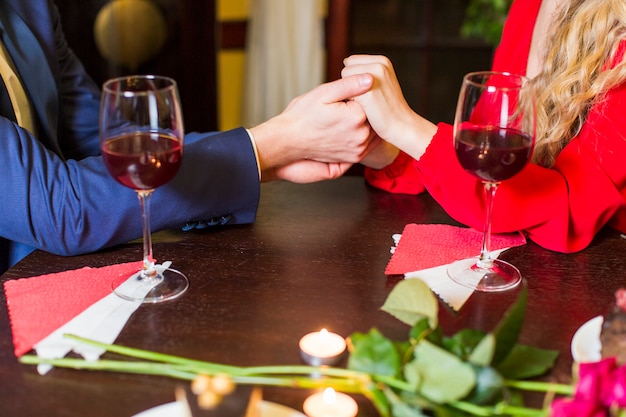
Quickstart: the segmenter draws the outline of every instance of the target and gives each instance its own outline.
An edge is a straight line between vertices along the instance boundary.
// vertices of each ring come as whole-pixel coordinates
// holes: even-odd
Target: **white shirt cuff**
[[[261,171],[259,158],[258,151],[256,144],[256,142],[252,133],[249,129],[246,129],[247,132],[250,139],[251,143],[255,156],[258,172],[259,180],[261,180]]]

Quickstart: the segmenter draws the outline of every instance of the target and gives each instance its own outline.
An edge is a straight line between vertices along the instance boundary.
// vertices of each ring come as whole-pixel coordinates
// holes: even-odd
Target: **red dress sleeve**
[[[367,182],[374,187],[393,193],[408,194],[418,194],[426,190],[420,178],[415,159],[401,151],[393,162],[381,170],[377,170],[367,167],[365,168],[364,175]]]

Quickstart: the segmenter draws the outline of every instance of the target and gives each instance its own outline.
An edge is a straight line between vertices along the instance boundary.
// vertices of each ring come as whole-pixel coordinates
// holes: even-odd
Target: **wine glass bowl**
[[[490,251],[490,243],[493,203],[498,185],[514,176],[522,170],[531,158],[535,137],[535,112],[533,95],[528,86],[526,77],[514,74],[484,71],[467,74],[463,80],[456,111],[453,132],[455,153],[460,164],[466,172],[482,181],[486,202],[486,216],[483,234],[483,244],[479,257],[457,261],[449,266],[448,274],[455,282],[479,291],[501,291],[512,288],[521,282],[521,273],[516,267],[505,261],[495,258]]]
[[[139,199],[142,216],[143,244],[143,267],[134,277],[137,285],[119,285],[129,277],[120,277],[112,283],[114,292],[123,298],[149,303],[159,302],[173,299],[185,292],[189,284],[188,279],[181,272],[155,264],[152,254],[150,219],[150,198],[155,189],[168,183],[177,173],[182,162],[184,131],[181,107],[176,83],[172,78],[150,75],[135,75],[111,79],[104,83],[100,111],[100,141],[104,163],[110,175],[122,185],[136,191]]]
[[[499,182],[509,179],[522,170],[530,158],[532,151],[533,138],[522,131],[506,128],[501,128],[490,126],[463,127],[455,138],[455,151],[459,162],[465,171],[486,182]]]

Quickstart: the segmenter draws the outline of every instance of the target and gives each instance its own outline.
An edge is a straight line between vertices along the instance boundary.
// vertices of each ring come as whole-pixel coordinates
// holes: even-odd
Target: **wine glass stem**
[[[480,268],[490,268],[493,263],[493,259],[491,255],[490,246],[492,216],[495,194],[499,183],[491,182],[484,182],[484,196],[486,204],[486,213],[481,252],[477,264]]]
[[[157,277],[157,272],[154,265],[154,261],[152,251],[150,216],[150,201],[152,194],[152,190],[141,190],[137,192],[141,210],[142,218],[143,240],[143,261],[142,278],[149,279]]]

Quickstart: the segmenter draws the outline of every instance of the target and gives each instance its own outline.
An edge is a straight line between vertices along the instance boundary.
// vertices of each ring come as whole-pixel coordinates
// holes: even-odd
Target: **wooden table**
[[[407,223],[454,223],[428,195],[415,196],[393,195],[367,187],[361,177],[346,177],[336,181],[307,185],[280,183],[264,184],[256,224],[201,231],[156,234],[154,253],[160,260],[170,260],[192,280],[190,290],[176,302],[140,307],[116,341],[120,344],[235,365],[301,364],[297,342],[302,335],[326,327],[346,337],[356,331],[365,332],[374,327],[393,339],[406,339],[408,327],[379,309],[399,277],[387,277],[384,273],[394,232],[399,234]],[[521,342],[563,351],[549,379],[568,381],[571,367],[570,342],[575,330],[590,318],[607,312],[615,290],[626,283],[626,241],[616,231],[604,230],[587,250],[566,256],[545,250],[532,243],[508,251],[505,256],[524,273],[529,291],[527,314]],[[56,369],[43,378],[32,366],[20,365],[14,356],[4,291],[0,296],[0,416],[128,416],[148,408],[172,401],[174,388],[179,382],[167,378]],[[141,244],[137,242],[86,256],[60,257],[36,251],[1,277],[5,280],[91,266],[95,267],[141,259]],[[440,318],[447,333],[467,326],[491,330],[516,295],[516,290],[500,294],[474,294],[458,314],[442,307]],[[292,389],[264,389],[264,398],[299,409],[309,391]],[[377,415],[365,399],[359,398],[360,416]]]

